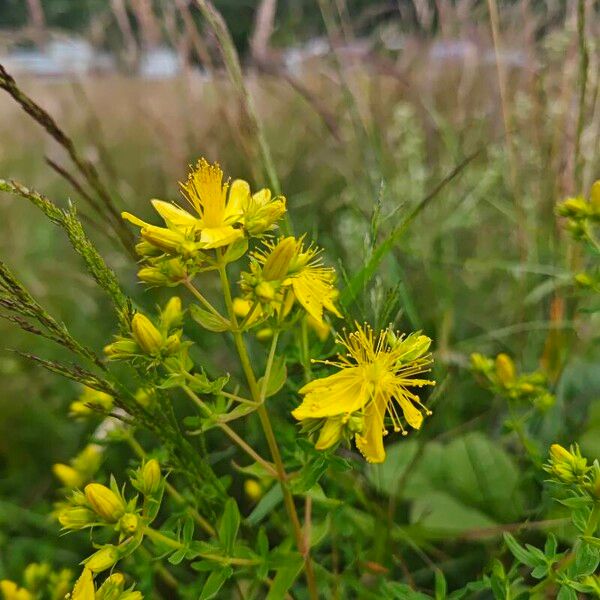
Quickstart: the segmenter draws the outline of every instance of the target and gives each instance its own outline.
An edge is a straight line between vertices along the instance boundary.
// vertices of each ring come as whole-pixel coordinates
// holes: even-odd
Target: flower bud
[[[132,340],[120,339],[104,347],[104,352],[109,358],[114,359],[125,358],[137,353],[139,350],[138,345]]]
[[[151,495],[158,491],[162,479],[160,465],[156,459],[152,459],[147,461],[142,468],[142,477],[143,489],[141,490],[144,495]]]
[[[122,594],[125,583],[125,577],[120,573],[114,573],[107,578],[96,592],[94,600],[119,600],[122,598]]]
[[[151,405],[155,398],[153,393],[151,389],[139,388],[135,393],[134,397],[136,402],[142,407],[147,408]]]
[[[315,445],[315,449],[320,450],[324,450],[334,445],[341,439],[344,426],[342,419],[338,417],[334,417],[332,418],[327,418],[320,431],[319,437]]]
[[[580,286],[586,288],[594,286],[594,280],[588,273],[582,272],[575,275],[575,282]]]
[[[266,303],[270,302],[274,300],[276,291],[273,285],[267,281],[262,281],[257,285],[255,289],[255,293],[258,299]]]
[[[161,314],[161,324],[166,332],[167,331],[180,326],[182,322],[183,316],[182,303],[180,297],[174,296],[168,301]]]
[[[579,219],[588,216],[589,212],[589,207],[587,202],[581,197],[569,198],[558,205],[557,210],[558,214],[565,217]]]
[[[52,472],[60,481],[65,487],[72,488],[80,487],[86,481],[82,474],[72,467],[68,465],[60,463],[52,465]]]
[[[589,472],[590,468],[587,464],[587,459],[582,457],[577,445],[571,446],[570,452],[558,444],[552,444],[550,451],[550,463],[544,468],[562,482],[567,483],[574,483],[580,480]]]
[[[494,364],[492,360],[486,357],[479,353],[472,353],[470,357],[471,368],[475,371],[487,374],[493,369]]]
[[[287,275],[290,263],[296,252],[297,248],[297,241],[292,237],[282,238],[273,249],[266,260],[262,272],[263,278],[268,281],[283,279]]]
[[[262,328],[256,332],[256,339],[261,342],[265,342],[270,340],[273,336],[273,329],[271,328]]]
[[[122,533],[130,535],[134,533],[138,529],[139,521],[138,516],[133,513],[126,513],[120,518],[119,523],[119,528]]]
[[[96,552],[83,562],[85,568],[94,573],[99,573],[112,567],[119,560],[120,556],[118,548],[112,545],[106,545]]]
[[[263,489],[259,482],[254,479],[248,479],[244,481],[244,491],[248,498],[253,502],[257,502],[263,495]]]
[[[166,252],[175,252],[185,243],[186,239],[182,233],[165,228],[154,226],[146,226],[141,231],[142,238],[150,244]]]
[[[155,246],[146,241],[142,240],[142,241],[136,244],[135,247],[136,252],[139,256],[146,257],[153,256],[157,256],[161,254],[161,250]]]
[[[181,338],[180,334],[173,334],[168,337],[165,343],[165,350],[168,354],[172,354],[178,351],[181,346]]]
[[[80,530],[89,527],[97,521],[96,514],[87,508],[79,506],[75,506],[64,509],[58,514],[58,521],[65,529],[74,530]]]
[[[138,271],[137,276],[139,280],[150,285],[157,286],[161,286],[168,285],[170,282],[168,277],[157,267],[143,267]]]
[[[133,318],[131,324],[133,337],[141,349],[148,354],[157,354],[161,349],[164,342],[163,337],[160,332],[148,318],[141,313],[136,313]]]
[[[496,375],[499,381],[503,386],[507,386],[514,382],[516,375],[515,365],[511,358],[506,353],[501,353],[496,357],[495,362]]]
[[[84,491],[87,499],[92,508],[100,517],[109,522],[116,522],[125,513],[125,507],[123,502],[112,490],[105,486],[97,483],[91,483],[86,486]]]

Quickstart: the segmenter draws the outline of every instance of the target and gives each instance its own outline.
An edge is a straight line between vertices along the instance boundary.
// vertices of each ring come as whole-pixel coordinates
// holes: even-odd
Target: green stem
[[[270,420],[268,413],[264,405],[264,396],[259,388],[242,334],[238,329],[229,282],[225,266],[222,260],[217,263],[226,307],[233,327],[232,334],[241,364],[253,399],[258,404],[257,411],[261,424],[275,467],[282,491],[284,504],[292,525],[297,547],[304,558],[305,575],[311,600],[318,600],[318,594],[309,547],[306,543],[292,494],[287,483],[288,478]],[[278,334],[276,333],[271,347],[270,356],[272,363],[277,343]],[[263,387],[265,388],[267,379],[266,374]]]
[[[251,566],[259,564],[261,561],[254,559],[247,559],[243,558],[227,557],[216,554],[202,553],[197,555],[204,559],[219,562],[223,564],[228,564],[242,566]],[[157,530],[147,527],[144,531],[144,535],[146,536],[154,542],[164,545],[176,550],[185,548],[185,545],[180,542],[169,537]]]
[[[201,293],[194,285],[191,281],[187,280],[183,282],[185,286],[196,298],[205,308],[215,316],[221,319],[225,322],[226,320],[219,312]]]
[[[250,446],[230,427],[226,424],[215,419],[215,425],[219,427],[223,432],[253,459],[264,467],[271,476],[277,477],[277,473],[272,464],[267,461],[263,458]],[[206,416],[210,418],[215,417],[210,409],[198,396],[194,391],[182,384],[181,388],[196,405],[203,411]]]

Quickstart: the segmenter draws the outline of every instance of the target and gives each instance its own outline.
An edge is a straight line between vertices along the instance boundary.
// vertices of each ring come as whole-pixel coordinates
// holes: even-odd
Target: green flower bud
[[[120,518],[119,523],[119,528],[122,533],[129,535],[135,533],[138,528],[139,524],[139,520],[138,516],[132,513],[126,513]]]
[[[276,291],[273,285],[267,281],[263,281],[256,286],[255,291],[257,298],[266,303],[273,301],[275,298]]]
[[[319,437],[315,445],[316,450],[324,450],[336,444],[341,439],[344,426],[342,418],[336,417],[331,418],[327,418],[320,431]]]
[[[124,513],[125,509],[124,503],[112,490],[105,486],[97,483],[90,483],[85,488],[85,495],[94,512],[108,522],[116,523]]]
[[[120,339],[104,347],[104,352],[109,358],[113,359],[126,358],[139,352],[138,345],[132,340]]]

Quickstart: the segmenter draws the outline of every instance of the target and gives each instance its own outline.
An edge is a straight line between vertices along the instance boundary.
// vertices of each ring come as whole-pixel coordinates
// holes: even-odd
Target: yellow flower
[[[264,305],[269,305],[281,314],[286,315],[295,299],[316,322],[323,326],[323,311],[327,310],[337,316],[341,316],[334,303],[338,293],[334,286],[335,274],[334,268],[323,266],[320,249],[310,246],[304,249],[303,238],[285,237],[276,242],[267,242],[264,247],[253,254],[249,273],[242,273],[242,288],[248,296],[256,298]]]
[[[52,466],[52,471],[53,473],[65,487],[71,488],[75,488],[79,487],[85,483],[85,477],[73,467],[62,463],[57,463]]]
[[[338,423],[329,419],[357,414],[364,416],[363,425],[355,435],[356,445],[368,462],[383,462],[385,455],[382,437],[388,432],[385,421],[386,413],[394,430],[406,433],[403,422],[415,429],[420,429],[424,414],[431,414],[409,388],[435,385],[434,381],[415,377],[428,371],[432,360],[428,351],[430,339],[414,333],[407,337],[390,335],[386,330],[376,336],[370,326],[356,324],[356,331],[338,340],[346,349],[346,353],[339,356],[337,361],[323,361],[340,369],[337,373],[311,382],[299,390],[304,396],[302,404],[291,413],[297,420],[316,419],[328,419],[318,445],[325,448],[336,436]]]
[[[100,391],[84,386],[83,392],[79,397],[77,401],[73,402],[70,406],[70,412],[72,416],[79,417],[83,417],[88,416],[94,413],[93,406],[108,412],[112,409],[114,400],[112,396],[104,392]]]
[[[223,184],[223,172],[217,163],[210,164],[203,158],[198,161],[196,168],[191,171],[186,182],[180,184],[184,196],[200,217],[195,227],[201,230],[200,241],[202,247],[207,249],[220,247],[228,245],[243,236],[243,231],[239,228],[233,228],[242,221],[244,204],[248,201],[250,190],[248,183],[242,180],[235,180],[231,185],[231,190],[228,183]],[[185,222],[187,218],[182,215],[181,209],[176,209],[180,212],[176,214],[171,209],[172,219],[181,219]],[[164,213],[160,214],[167,220]]]

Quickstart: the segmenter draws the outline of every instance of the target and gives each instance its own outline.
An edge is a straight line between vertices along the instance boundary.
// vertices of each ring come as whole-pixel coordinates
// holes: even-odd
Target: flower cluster
[[[305,247],[303,238],[285,237],[274,242],[270,240],[252,254],[249,271],[242,273],[240,285],[248,311],[246,318],[253,318],[256,322],[262,316],[276,315],[279,320],[289,315],[296,300],[313,320],[319,324],[323,324],[323,313],[325,309],[338,317],[342,317],[334,303],[338,293],[334,286],[335,278],[335,269],[323,265],[320,250],[312,246]]]
[[[526,402],[531,404],[541,411],[545,411],[555,403],[555,396],[548,391],[548,383],[546,375],[540,371],[519,374],[512,359],[507,354],[499,353],[494,360],[477,353],[472,353],[471,358],[471,368],[483,386],[498,395],[512,401]]]
[[[164,226],[152,225],[129,213],[123,213],[124,218],[139,227],[142,240],[136,249],[145,262],[138,275],[141,280],[152,285],[177,285],[200,272],[215,268],[214,258],[209,251],[232,246],[245,251],[248,237],[260,237],[273,228],[286,212],[286,202],[283,196],[272,197],[270,190],[264,189],[252,194],[248,182],[238,179],[231,183],[223,181],[223,172],[217,163],[211,164],[202,158],[190,172],[187,181],[179,184],[187,208],[157,199],[152,201],[153,207],[164,222]]]
[[[557,214],[567,219],[567,228],[573,237],[587,246],[596,256],[600,254],[600,241],[598,237],[598,228],[600,224],[600,180],[593,183],[588,200],[581,196],[566,199],[558,205],[556,210]],[[580,286],[600,292],[600,272],[596,265],[593,270],[579,273],[575,276],[575,280]]]
[[[326,449],[345,437],[354,436],[356,445],[367,461],[375,463],[383,462],[385,458],[383,439],[390,425],[394,431],[406,434],[405,424],[414,429],[420,429],[424,415],[432,414],[410,388],[434,385],[435,381],[417,377],[429,371],[432,360],[429,351],[431,339],[416,332],[405,337],[387,329],[376,335],[370,326],[357,324],[355,331],[337,340],[347,351],[336,360],[323,362],[339,369],[336,373],[313,381],[301,388],[300,392],[304,397],[302,404],[291,413],[296,419],[304,422],[309,430],[320,432],[316,445],[317,449]]]
[[[135,313],[131,321],[131,330],[128,336],[117,336],[115,340],[104,348],[104,352],[110,359],[117,360],[141,358],[145,361],[149,359],[157,364],[161,363],[164,359],[185,351],[189,344],[183,343],[181,325],[183,317],[182,303],[179,297],[172,297],[161,311],[156,324],[151,319],[141,312]]]

